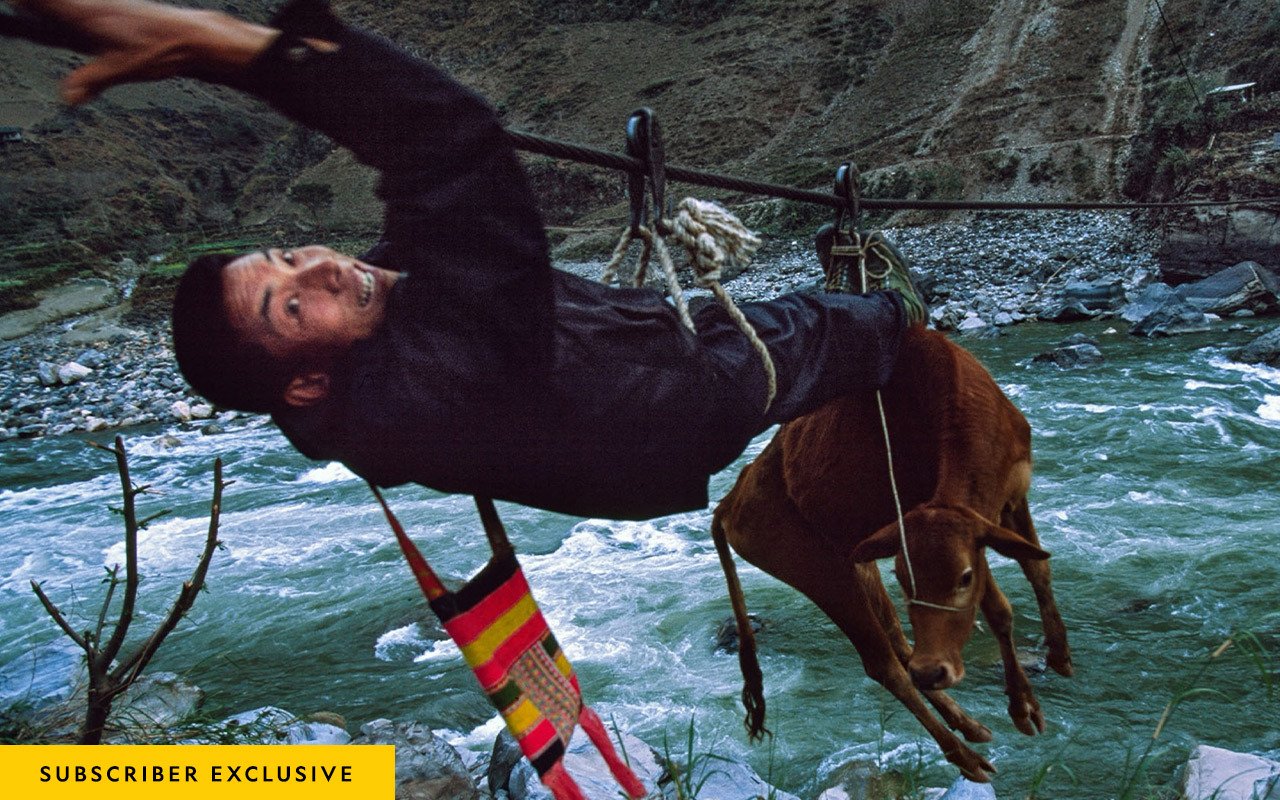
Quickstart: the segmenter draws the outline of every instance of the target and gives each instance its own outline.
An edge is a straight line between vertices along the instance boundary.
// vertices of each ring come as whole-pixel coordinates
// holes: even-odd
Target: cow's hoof
[[[992,732],[989,728],[973,719],[966,717],[956,729],[968,742],[983,743],[992,741],[994,737]]]
[[[947,758],[960,769],[965,778],[976,783],[990,783],[991,775],[997,772],[996,768],[988,761],[969,748],[962,745],[957,751],[947,754]]]
[[[1074,667],[1069,652],[1064,649],[1064,652],[1056,653],[1051,650],[1046,659],[1048,666],[1059,674],[1065,677],[1071,677],[1074,673]]]
[[[1032,736],[1045,731],[1046,723],[1038,702],[1034,698],[1024,701],[1015,699],[1010,701],[1008,712],[1013,722],[1019,731],[1025,735]]]

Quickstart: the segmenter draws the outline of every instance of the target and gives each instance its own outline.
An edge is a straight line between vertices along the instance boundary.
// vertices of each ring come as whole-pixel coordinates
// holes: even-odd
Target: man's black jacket
[[[478,494],[565,513],[614,518],[643,518],[706,506],[706,478],[735,459],[753,435],[765,429],[763,376],[754,359],[732,363],[684,329],[669,304],[651,290],[608,288],[551,268],[542,224],[516,156],[488,103],[447,76],[383,41],[338,24],[320,4],[303,2],[287,7],[275,23],[285,32],[258,60],[241,87],[267,100],[290,117],[330,136],[381,173],[379,193],[386,206],[383,265],[406,273],[390,293],[387,321],[373,338],[357,344],[334,370],[330,398],[315,407],[278,412],[275,419],[293,444],[310,458],[339,461],[382,487],[414,482],[445,492]],[[335,52],[320,52],[301,41],[307,36],[338,43]]]

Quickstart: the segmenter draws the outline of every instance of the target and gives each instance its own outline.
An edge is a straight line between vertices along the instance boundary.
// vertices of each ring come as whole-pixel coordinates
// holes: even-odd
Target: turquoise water
[[[1232,364],[1223,353],[1251,337],[1249,331],[1145,342],[1100,327],[1025,326],[996,341],[968,342],[1033,424],[1036,464],[1031,508],[1053,567],[1058,598],[1071,638],[1078,675],[1032,677],[1049,725],[1044,736],[1025,738],[1008,721],[995,643],[987,632],[976,633],[966,652],[968,675],[951,695],[995,732],[995,742],[975,747],[1001,770],[995,779],[1000,797],[1025,796],[1047,767],[1040,797],[1113,797],[1148,744],[1167,701],[1185,689],[1211,651],[1238,630],[1250,629],[1275,659],[1280,621],[1280,563],[1275,478],[1280,450],[1280,370]],[[204,536],[213,457],[222,455],[228,480],[221,536],[205,592],[152,665],[184,673],[208,691],[210,711],[228,714],[271,703],[300,714],[329,709],[358,724],[380,716],[421,719],[467,746],[485,748],[499,728],[461,659],[428,612],[364,483],[337,465],[316,464],[298,456],[271,426],[262,426],[211,438],[183,432],[175,449],[158,442],[159,431],[133,431],[126,438],[135,479],[165,492],[142,500],[144,510],[174,509],[142,534],[143,609],[138,628],[149,630],[194,566]],[[500,505],[537,597],[581,677],[587,699],[608,718],[660,748],[665,734],[679,750],[692,717],[701,748],[746,759],[788,791],[812,797],[823,774],[852,759],[876,759],[942,786],[956,775],[915,721],[863,673],[853,649],[815,608],[790,589],[739,561],[749,608],[768,622],[760,643],[774,745],[750,745],[742,732],[737,658],[713,651],[716,627],[730,612],[719,565],[708,535],[709,510],[639,524],[584,520]],[[0,443],[0,664],[59,637],[28,588],[39,579],[56,603],[82,619],[96,613],[103,568],[122,560],[118,483],[111,460],[74,437]],[[1232,647],[1198,681],[1222,694],[1199,694],[1179,705],[1157,744],[1151,768],[1156,783],[1166,782],[1194,743],[1280,755],[1280,697],[1269,691],[1254,660]],[[459,581],[480,567],[488,555],[471,501],[414,488],[390,491],[389,499],[440,574]],[[1076,329],[1098,334],[1108,362],[1100,368],[1070,372],[1032,365],[1029,358]],[[1016,642],[1033,653],[1041,651],[1034,600],[1015,563],[991,556],[997,579],[1016,607]],[[741,463],[714,479],[712,497],[726,493]]]

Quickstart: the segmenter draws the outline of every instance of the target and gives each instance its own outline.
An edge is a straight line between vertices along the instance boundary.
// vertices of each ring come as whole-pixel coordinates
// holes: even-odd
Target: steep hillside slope
[[[1280,10],[1269,0],[586,0],[573,3],[550,0],[427,0],[391,5],[369,0],[338,0],[340,14],[396,40],[453,72],[492,99],[511,126],[604,147],[620,147],[625,118],[639,104],[653,107],[662,121],[671,162],[812,187],[826,187],[838,163],[854,159],[867,174],[866,194],[897,197],[1102,198],[1276,193],[1278,157],[1259,144],[1280,128]],[[37,263],[127,252],[142,256],[172,248],[174,232],[233,237],[244,226],[266,226],[264,236],[304,237],[314,215],[288,198],[289,185],[304,182],[332,185],[338,199],[318,214],[327,229],[369,230],[377,215],[369,176],[346,155],[230,92],[183,82],[119,89],[84,110],[61,109],[53,99],[56,81],[76,59],[17,42],[0,42],[0,126],[21,126],[26,141],[0,144],[0,267],[9,274]],[[621,198],[619,176],[531,158],[530,164],[553,224],[569,224]],[[1211,102],[1205,92],[1214,86],[1255,80],[1253,103]],[[272,2],[210,3],[258,19],[268,18]]]

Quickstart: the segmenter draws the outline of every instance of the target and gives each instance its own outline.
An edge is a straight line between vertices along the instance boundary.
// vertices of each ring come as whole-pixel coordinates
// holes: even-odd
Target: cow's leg
[[[907,707],[933,737],[946,757],[973,781],[987,782],[994,767],[960,740],[932,714],[921,699],[880,622],[871,598],[881,595],[888,599],[875,564],[852,564],[848,570],[837,568],[841,561],[830,542],[813,529],[789,500],[781,472],[781,459],[775,441],[741,474],[735,487],[716,510],[725,537],[739,556],[804,594],[831,618],[857,649],[867,674],[886,688]]]
[[[1074,671],[1065,627],[1055,601],[1051,583],[1051,570],[1047,560],[1024,560],[1019,562],[1025,576],[1032,585],[1039,609],[1048,651],[1047,664],[1061,675],[1071,676]],[[1039,541],[1025,495],[1005,510],[1002,521],[1004,526],[1020,534],[1030,542],[1039,546]]]
[[[851,640],[860,656],[867,675],[883,686],[908,709],[936,741],[945,757],[959,768],[968,779],[977,782],[990,782],[989,773],[996,769],[984,758],[967,746],[931,713],[916,690],[906,669],[896,653],[889,637],[879,623],[866,591],[851,591],[849,587],[835,597],[823,592],[809,595]],[[874,572],[874,583],[883,591],[875,565],[858,565],[854,570]],[[864,577],[851,583],[865,585],[869,578]]]
[[[927,690],[921,692],[951,729],[959,731],[969,742],[989,742],[994,738],[989,728],[970,717],[944,690]],[[912,648],[902,629],[899,618],[881,581],[879,595],[873,594],[873,605],[881,625],[901,665],[905,668],[910,660]]]
[[[1017,657],[1012,638],[1013,618],[1012,607],[997,585],[984,564],[983,568],[987,573],[987,586],[981,605],[982,612],[997,640],[1003,661],[1006,692],[1009,698],[1008,713],[1017,728],[1026,735],[1034,735],[1045,730],[1045,721],[1038,702],[1033,693],[1026,675]]]
[[[840,628],[857,650],[867,674],[883,686],[908,709],[936,741],[945,757],[959,768],[968,779],[987,783],[995,769],[989,762],[966,745],[931,713],[917,692],[889,637],[881,625],[871,598],[885,590],[875,564],[854,564],[849,571],[831,569],[833,558],[830,546],[806,526],[797,536],[775,540],[773,552],[777,556],[766,563],[752,562],[804,593]]]

